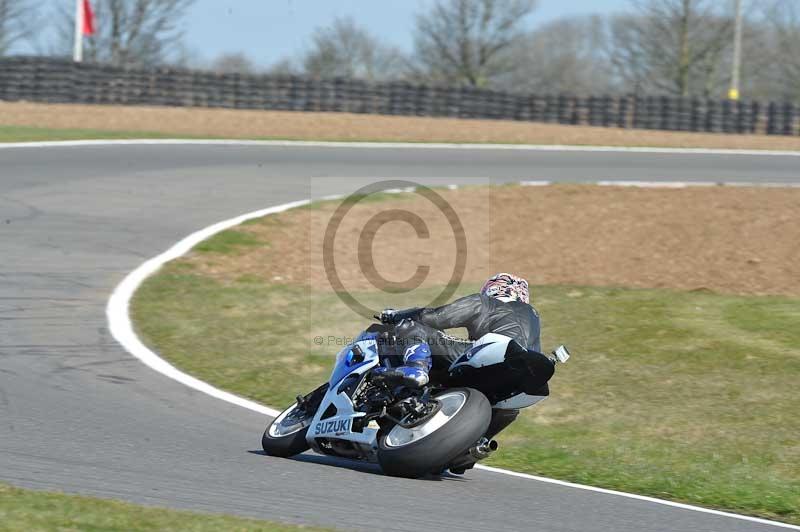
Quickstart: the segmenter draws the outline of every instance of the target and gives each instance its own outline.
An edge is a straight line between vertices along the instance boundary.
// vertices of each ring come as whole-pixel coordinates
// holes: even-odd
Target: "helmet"
[[[514,301],[518,301],[529,304],[530,302],[528,282],[524,279],[508,273],[498,273],[486,281],[481,290],[481,294],[506,302]]]

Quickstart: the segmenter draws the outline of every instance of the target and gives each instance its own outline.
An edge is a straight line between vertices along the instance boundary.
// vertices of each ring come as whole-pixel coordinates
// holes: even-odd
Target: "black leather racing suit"
[[[473,294],[459,299],[449,304],[436,308],[412,309],[398,312],[399,317],[411,319],[402,321],[396,328],[397,335],[408,339],[427,342],[431,348],[434,369],[447,369],[453,361],[471,346],[473,341],[488,333],[498,333],[512,338],[525,348],[540,352],[540,321],[538,313],[532,306],[518,301],[506,302],[479,294]],[[469,341],[460,340],[444,334],[443,329],[464,327],[468,330]]]
[[[488,333],[495,333],[510,337],[526,349],[541,353],[539,313],[530,305],[519,301],[506,302],[479,294],[473,294],[437,308],[418,308],[398,311],[397,318],[402,319],[395,328],[398,338],[410,343],[427,342],[431,349],[433,370],[446,371],[461,354],[472,346],[473,342]],[[520,411],[495,409],[486,436],[491,438],[513,422]],[[443,329],[466,327],[470,341],[454,338],[445,334]],[[535,394],[543,396],[550,395],[546,381]],[[545,367],[549,369],[548,380],[552,373],[552,363],[539,353]]]

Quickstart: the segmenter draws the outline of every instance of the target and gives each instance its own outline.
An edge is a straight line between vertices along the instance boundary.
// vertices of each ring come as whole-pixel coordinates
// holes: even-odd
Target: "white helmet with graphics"
[[[530,300],[528,282],[523,278],[507,273],[498,273],[486,281],[481,290],[481,294],[506,302],[517,301],[530,304]]]

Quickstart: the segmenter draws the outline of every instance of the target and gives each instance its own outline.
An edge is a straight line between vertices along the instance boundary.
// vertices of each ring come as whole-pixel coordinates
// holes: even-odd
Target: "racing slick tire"
[[[410,428],[404,428],[399,425],[394,426],[379,437],[378,460],[385,474],[392,476],[415,478],[440,472],[457,457],[461,456],[485,434],[491,420],[491,405],[483,393],[471,388],[452,388],[437,394],[434,398],[440,401],[441,407],[437,413],[426,422]]]
[[[286,458],[299,454],[309,449],[306,436],[310,422],[314,414],[301,418],[299,423],[286,425],[286,421],[291,420],[292,413],[297,414],[298,404],[294,404],[285,410],[268,425],[262,437],[262,448],[267,455]]]

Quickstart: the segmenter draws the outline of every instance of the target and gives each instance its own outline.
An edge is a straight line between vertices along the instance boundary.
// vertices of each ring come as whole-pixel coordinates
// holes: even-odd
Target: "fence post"
[[[777,104],[774,102],[770,102],[768,106],[767,113],[767,124],[766,131],[767,135],[773,135],[777,134],[778,130],[778,113]]]
[[[731,100],[724,100],[722,103],[722,107],[721,128],[724,133],[731,133],[733,130],[732,126],[733,110],[733,106]]]
[[[631,128],[633,125],[634,98],[629,95],[624,97],[620,98],[618,120],[615,126],[622,128]]]
[[[719,101],[715,100],[707,100],[707,106],[705,131],[710,132],[720,132],[721,130],[720,124]]]
[[[781,134],[789,136],[795,136],[795,121],[796,115],[795,108],[794,104],[790,102],[786,102],[783,106],[782,112],[783,116],[783,126]]]
[[[588,122],[588,104],[587,99],[576,95],[573,100],[573,111],[570,122],[571,125],[586,125]]]
[[[660,99],[658,129],[670,131],[675,130],[675,117],[673,102],[672,98],[668,96],[662,96]]]
[[[677,99],[676,122],[676,130],[681,131],[691,131],[691,102],[688,98],[680,97]]]

